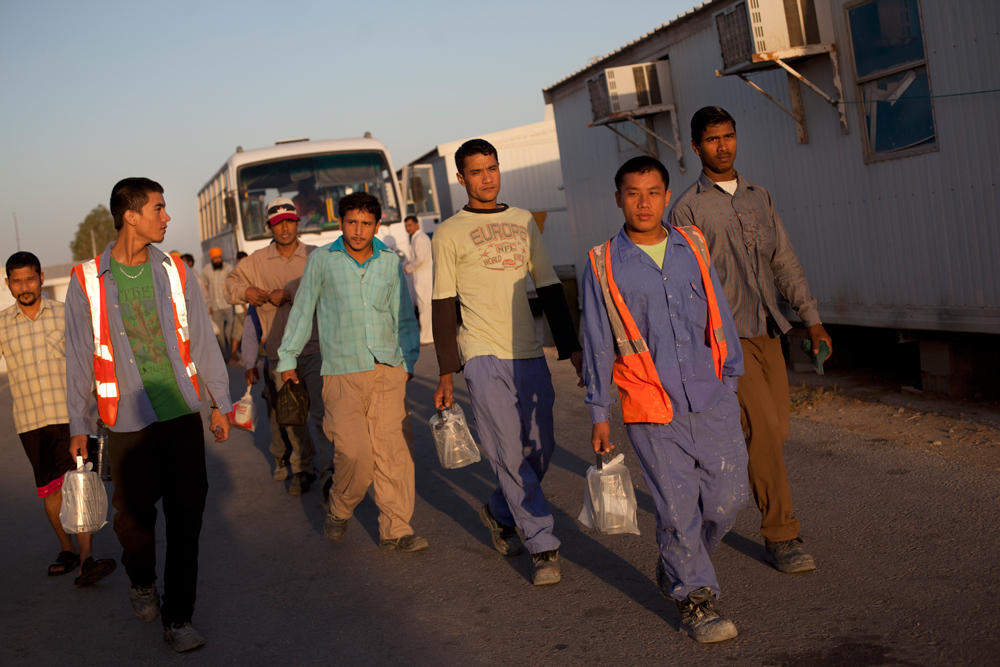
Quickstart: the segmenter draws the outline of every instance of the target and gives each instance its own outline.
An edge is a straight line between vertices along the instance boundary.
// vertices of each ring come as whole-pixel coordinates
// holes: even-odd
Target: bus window
[[[400,222],[400,216],[394,187],[385,156],[378,151],[293,157],[264,163],[246,165],[238,170],[239,191],[244,223],[244,234],[248,241],[267,237],[265,204],[277,196],[284,196],[293,200],[300,218],[299,231],[317,233],[340,228],[337,207],[341,197],[359,191],[368,192],[379,199],[383,209],[382,223]]]

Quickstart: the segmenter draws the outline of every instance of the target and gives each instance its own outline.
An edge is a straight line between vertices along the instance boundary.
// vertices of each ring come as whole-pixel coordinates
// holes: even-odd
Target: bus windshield
[[[246,165],[240,168],[237,176],[244,233],[246,240],[266,238],[266,205],[275,197],[284,196],[293,200],[300,218],[299,233],[317,233],[339,229],[338,202],[341,197],[359,191],[369,192],[380,200],[382,207],[382,224],[388,224],[401,221],[394,186],[385,157],[381,152],[369,151],[293,157],[270,162]]]

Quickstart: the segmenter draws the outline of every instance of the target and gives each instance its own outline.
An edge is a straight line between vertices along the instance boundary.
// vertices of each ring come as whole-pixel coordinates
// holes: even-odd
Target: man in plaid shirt
[[[48,576],[67,574],[82,563],[80,574],[74,582],[78,585],[91,585],[116,570],[114,559],[92,559],[92,534],[77,534],[79,551],[63,528],[59,517],[62,501],[63,474],[77,468],[69,451],[70,437],[66,396],[65,346],[64,338],[65,322],[63,304],[46,298],[40,293],[44,279],[38,258],[30,252],[16,252],[6,263],[6,283],[17,303],[0,313],[0,355],[7,359],[11,392],[13,397],[15,425],[34,472],[38,496],[43,499],[44,508],[61,546],[61,552],[48,568]]]

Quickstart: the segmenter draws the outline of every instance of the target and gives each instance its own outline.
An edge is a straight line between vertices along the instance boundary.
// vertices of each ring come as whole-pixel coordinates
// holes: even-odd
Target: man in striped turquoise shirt
[[[323,532],[330,542],[340,542],[346,535],[348,521],[372,484],[379,513],[380,548],[413,553],[428,547],[427,539],[414,535],[410,525],[415,499],[413,451],[402,430],[406,418],[405,385],[413,376],[413,367],[419,353],[419,329],[398,256],[376,237],[382,213],[380,201],[369,193],[357,192],[339,199],[342,237],[310,254],[278,351],[281,380],[297,382],[297,358],[311,335],[314,311],[318,320],[323,379],[324,433],[336,444],[334,474],[329,495],[330,507]]]
[[[789,436],[790,414],[789,388],[780,337],[792,327],[777,308],[776,291],[780,291],[807,327],[815,355],[824,341],[832,351],[832,341],[821,322],[806,279],[789,238],[766,188],[745,179],[734,167],[737,144],[735,119],[720,107],[704,107],[695,113],[691,122],[692,146],[701,159],[703,170],[699,180],[680,196],[669,213],[669,222],[674,226],[697,225],[706,237],[712,259],[737,326],[744,358],[744,375],[739,378],[737,392],[749,458],[749,478],[762,518],[761,533],[765,540],[765,559],[781,572],[790,573],[815,570],[814,559],[803,549],[799,521],[795,516],[781,447]]]

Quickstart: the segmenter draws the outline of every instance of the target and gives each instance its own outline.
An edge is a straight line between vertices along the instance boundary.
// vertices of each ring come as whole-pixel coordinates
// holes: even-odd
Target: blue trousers
[[[740,423],[740,411],[736,396],[728,393],[721,402],[706,412],[675,416],[671,424],[628,424],[627,431],[641,466],[643,476],[654,500],[660,556],[669,589],[662,592],[675,600],[683,600],[692,592],[705,586],[710,587],[718,598],[721,592],[710,556],[733,525],[738,513],[748,502],[747,452]]]
[[[551,512],[540,486],[555,447],[553,417],[554,391],[545,358],[510,360],[484,355],[466,361],[464,373],[482,446],[500,482],[488,502],[490,511],[501,524],[519,527],[524,534],[526,547],[531,554],[557,549],[561,543],[552,533],[554,522]]]

